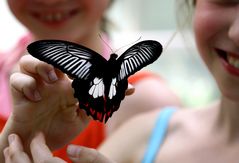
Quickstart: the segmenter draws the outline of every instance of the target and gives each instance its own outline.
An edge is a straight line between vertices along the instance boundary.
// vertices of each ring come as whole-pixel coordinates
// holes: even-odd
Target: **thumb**
[[[67,153],[69,158],[74,162],[72,163],[78,163],[82,162],[87,163],[116,163],[107,158],[95,149],[91,148],[83,147],[84,146],[69,145],[67,149]]]
[[[33,101],[39,101],[41,98],[40,94],[37,90],[37,84],[36,80],[32,77],[25,74],[19,73],[15,73],[11,75],[10,80],[11,90],[13,98],[13,102],[16,104],[21,104],[24,102],[28,102],[28,100]]]
[[[135,91],[135,87],[131,84],[128,84],[128,87],[125,93],[125,95],[130,96],[128,95],[132,95]]]
[[[66,163],[65,161],[57,157],[54,157],[52,153],[48,147],[46,143],[46,141],[43,133],[42,132],[38,132],[32,140],[31,144],[30,145],[33,161],[35,163]]]

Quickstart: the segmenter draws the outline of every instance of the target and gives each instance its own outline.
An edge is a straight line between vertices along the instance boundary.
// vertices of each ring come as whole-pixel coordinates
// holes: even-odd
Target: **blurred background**
[[[175,34],[177,28],[174,0],[146,0],[148,1],[140,0],[118,0],[113,3],[107,14],[109,21],[114,25],[109,30],[113,45],[113,49],[117,49],[126,45],[130,45],[117,52],[119,55],[126,49],[137,41],[141,36],[141,40],[149,39],[153,39],[161,42],[164,47],[164,50],[160,58],[153,64],[145,68],[151,70],[161,75],[166,80],[167,80],[171,88],[175,90],[186,106],[192,107],[204,105],[218,98],[219,92],[211,76],[204,65],[201,61],[194,46],[192,37],[188,36],[184,40],[180,33]],[[0,1],[0,16],[1,24],[0,37],[1,35],[0,44],[0,52],[3,52],[13,47],[16,42],[26,31],[14,18],[9,11],[6,4],[6,0]],[[175,35],[175,36],[171,42],[170,40]]]

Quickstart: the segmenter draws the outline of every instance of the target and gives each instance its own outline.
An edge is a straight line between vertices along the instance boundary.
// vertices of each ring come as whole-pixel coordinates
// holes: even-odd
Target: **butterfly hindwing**
[[[117,106],[120,101],[124,99],[124,94],[127,88],[128,84],[127,80],[130,75],[132,75],[144,67],[152,63],[156,60],[158,59],[162,52],[162,46],[159,42],[152,40],[148,40],[137,43],[128,49],[116,60],[114,64],[114,68],[111,77],[112,75],[111,83],[109,89],[109,93],[108,97],[109,105],[113,105],[111,106],[116,110],[118,110],[114,107]]]
[[[117,60],[117,54],[112,54],[108,61],[96,52],[86,47],[71,42],[59,40],[42,40],[31,43],[27,48],[28,52],[33,56],[41,60],[50,64],[59,69],[63,72],[74,78],[72,85],[74,89],[74,96],[78,99],[80,108],[86,110],[87,114],[92,116],[93,119],[106,122],[111,115],[119,108],[121,102],[125,96],[125,92],[128,86],[128,77],[154,61],[159,57],[162,51],[162,47],[159,42],[151,40],[142,41],[134,45],[124,52]]]
[[[114,78],[112,81],[112,83],[110,87],[109,93],[106,102],[106,107],[109,108],[105,118],[107,120],[108,118],[112,116],[113,112],[117,111],[119,109],[121,101],[125,98],[125,92],[128,86],[128,82],[127,79],[118,81],[117,80],[113,80],[117,78]]]
[[[78,99],[80,108],[85,110],[87,114],[93,117],[93,119],[98,120],[102,122],[104,121],[104,117],[106,112],[105,109],[105,100],[103,96],[97,96],[93,97],[93,96],[89,94],[89,90],[91,89],[92,85],[91,81],[79,79],[74,79],[72,83],[72,87],[74,88],[74,97],[76,97]]]
[[[119,107],[121,102],[124,98],[125,96],[125,92],[128,86],[128,80],[127,82],[128,77],[141,69],[146,66],[154,62],[160,56],[162,51],[162,47],[160,43],[156,41],[150,40],[146,40],[148,41],[143,41],[136,44],[131,47],[127,50],[117,59],[113,65],[114,65],[113,72],[111,72],[111,77],[108,95],[106,102],[106,106],[111,109],[109,109],[111,113],[110,114],[106,114],[106,119],[110,117],[114,111],[117,111]]]
[[[92,50],[86,47],[71,42],[59,40],[42,40],[31,43],[27,48],[28,52],[35,57],[52,65],[59,69],[63,72],[74,78],[83,79],[88,79],[92,73],[97,73],[96,70],[101,71],[101,68],[103,68],[107,61],[99,54]]]

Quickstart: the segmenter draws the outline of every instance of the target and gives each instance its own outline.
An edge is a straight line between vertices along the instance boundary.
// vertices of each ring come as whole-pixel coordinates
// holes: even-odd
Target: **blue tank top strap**
[[[154,128],[151,136],[149,140],[149,143],[147,148],[143,159],[141,163],[153,163],[156,155],[157,155],[158,152],[166,134],[169,122],[170,119],[172,115],[177,109],[174,107],[167,107],[161,111],[158,117]]]

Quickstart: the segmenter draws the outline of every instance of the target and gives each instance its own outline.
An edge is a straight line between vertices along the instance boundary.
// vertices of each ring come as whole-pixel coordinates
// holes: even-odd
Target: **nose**
[[[239,8],[236,10],[238,10],[236,14],[233,16],[231,24],[229,28],[229,30],[228,35],[231,40],[237,45],[239,46]]]
[[[53,5],[59,3],[61,3],[66,1],[68,0],[34,0],[35,2],[40,3],[47,5]]]

